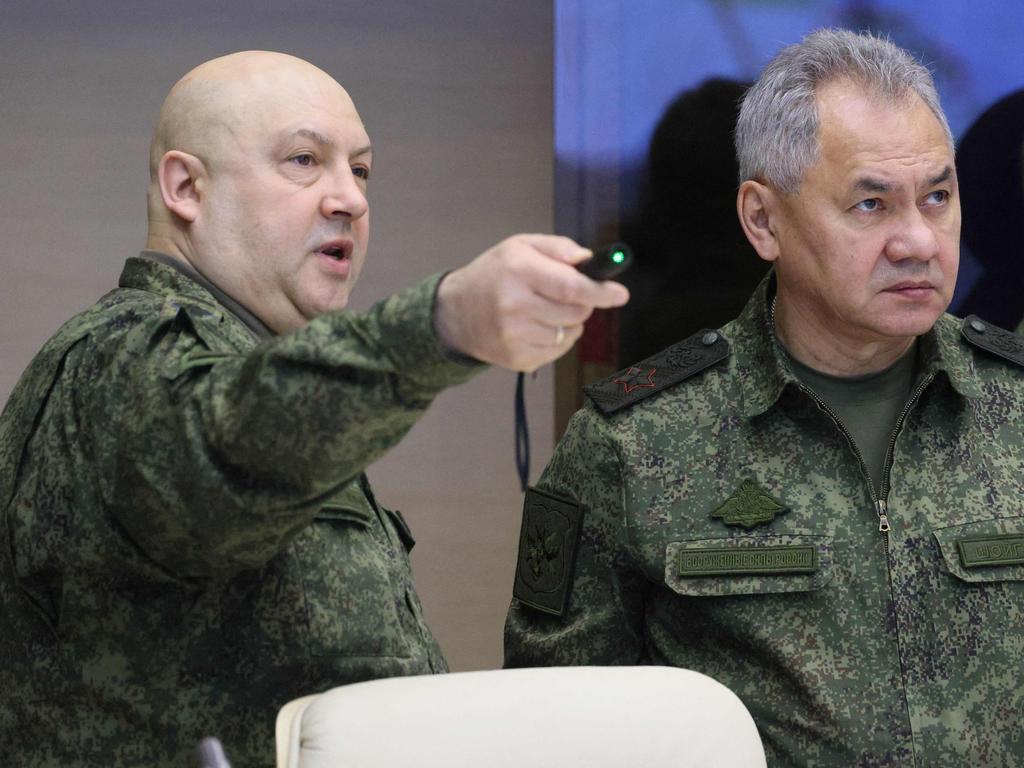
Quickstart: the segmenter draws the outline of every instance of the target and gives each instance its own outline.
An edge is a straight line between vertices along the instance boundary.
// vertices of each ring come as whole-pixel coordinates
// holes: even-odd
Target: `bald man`
[[[442,389],[470,378],[487,363],[530,371],[568,350],[592,308],[620,305],[628,297],[620,284],[591,282],[571,267],[589,253],[566,238],[527,234],[505,240],[454,272],[425,280],[360,314],[342,312],[365,261],[369,228],[367,186],[373,165],[370,141],[350,97],[332,78],[304,61],[271,52],[245,52],[206,62],[175,84],[162,109],[152,145],[147,249],[127,262],[117,288],[67,324],[48,342],[22,377],[0,420],[0,601],[0,691],[0,764],[7,766],[187,766],[201,736],[218,734],[236,766],[273,765],[273,721],[279,705],[299,695],[368,678],[446,671],[445,660],[425,623],[412,583],[407,554],[413,540],[400,515],[378,504],[362,470],[399,440]]]

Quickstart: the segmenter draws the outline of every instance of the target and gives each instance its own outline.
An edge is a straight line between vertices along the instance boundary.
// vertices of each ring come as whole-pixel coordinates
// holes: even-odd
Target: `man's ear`
[[[747,238],[762,259],[773,263],[779,256],[779,245],[776,235],[776,217],[780,215],[778,197],[772,189],[756,181],[748,180],[741,183],[737,196],[737,211],[741,226]]]
[[[164,154],[158,165],[158,180],[163,201],[167,209],[187,223],[193,222],[198,214],[201,195],[206,172],[203,162],[196,156],[176,150],[171,150]]]

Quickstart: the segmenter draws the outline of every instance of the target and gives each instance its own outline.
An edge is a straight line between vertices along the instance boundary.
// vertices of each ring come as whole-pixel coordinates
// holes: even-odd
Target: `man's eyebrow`
[[[943,170],[943,171],[928,180],[928,186],[935,186],[951,180],[953,173],[952,166],[947,165]]]
[[[897,188],[895,184],[870,177],[861,177],[854,183],[854,190],[859,192],[882,193],[888,193],[893,191]]]
[[[289,136],[301,136],[309,139],[323,146],[333,147],[335,143],[331,138],[314,129],[304,127],[291,132]],[[368,154],[372,154],[372,145],[367,144],[356,149],[350,153],[350,157],[356,157]]]
[[[334,143],[331,139],[318,131],[310,128],[299,128],[292,132],[291,135],[296,136],[300,136],[308,138],[321,145],[333,145]]]
[[[859,192],[880,193],[890,193],[900,188],[900,185],[875,178],[866,176],[858,179],[854,185],[854,190]],[[932,187],[947,182],[952,178],[953,170],[951,166],[947,165],[942,171],[927,180],[927,186]]]

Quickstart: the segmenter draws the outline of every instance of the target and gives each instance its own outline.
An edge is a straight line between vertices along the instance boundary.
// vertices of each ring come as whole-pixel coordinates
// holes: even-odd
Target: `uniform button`
[[[710,346],[716,343],[719,338],[719,334],[715,332],[708,332],[702,337],[701,341],[704,346]]]
[[[981,321],[977,319],[970,320],[970,327],[975,331],[979,333],[985,333],[987,329],[986,325]]]

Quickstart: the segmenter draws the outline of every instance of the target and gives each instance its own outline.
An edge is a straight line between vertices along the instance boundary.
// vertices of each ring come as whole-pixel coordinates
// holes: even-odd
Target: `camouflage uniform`
[[[292,698],[336,685],[378,677],[445,671],[445,660],[423,620],[407,557],[412,540],[400,515],[377,504],[361,470],[400,439],[443,387],[465,380],[481,367],[448,359],[430,322],[437,277],[382,301],[366,314],[330,313],[285,336],[262,339],[188,275],[149,259],[129,259],[118,288],[64,326],[39,353],[14,391],[0,421],[0,497],[4,545],[0,550],[0,691],[0,766],[193,766],[196,743],[203,735],[218,734],[235,766],[273,765],[273,722],[278,707]]]
[[[771,766],[1024,766],[1024,368],[1024,340],[974,319],[963,323],[945,315],[919,343],[918,381],[893,435],[880,499],[842,425],[793,376],[768,324],[766,302],[772,289],[763,283],[741,316],[719,332],[701,333],[590,389],[594,403],[577,413],[536,489],[527,495],[515,592],[506,627],[506,666],[652,663],[678,666],[704,672],[736,691],[756,719]]]

